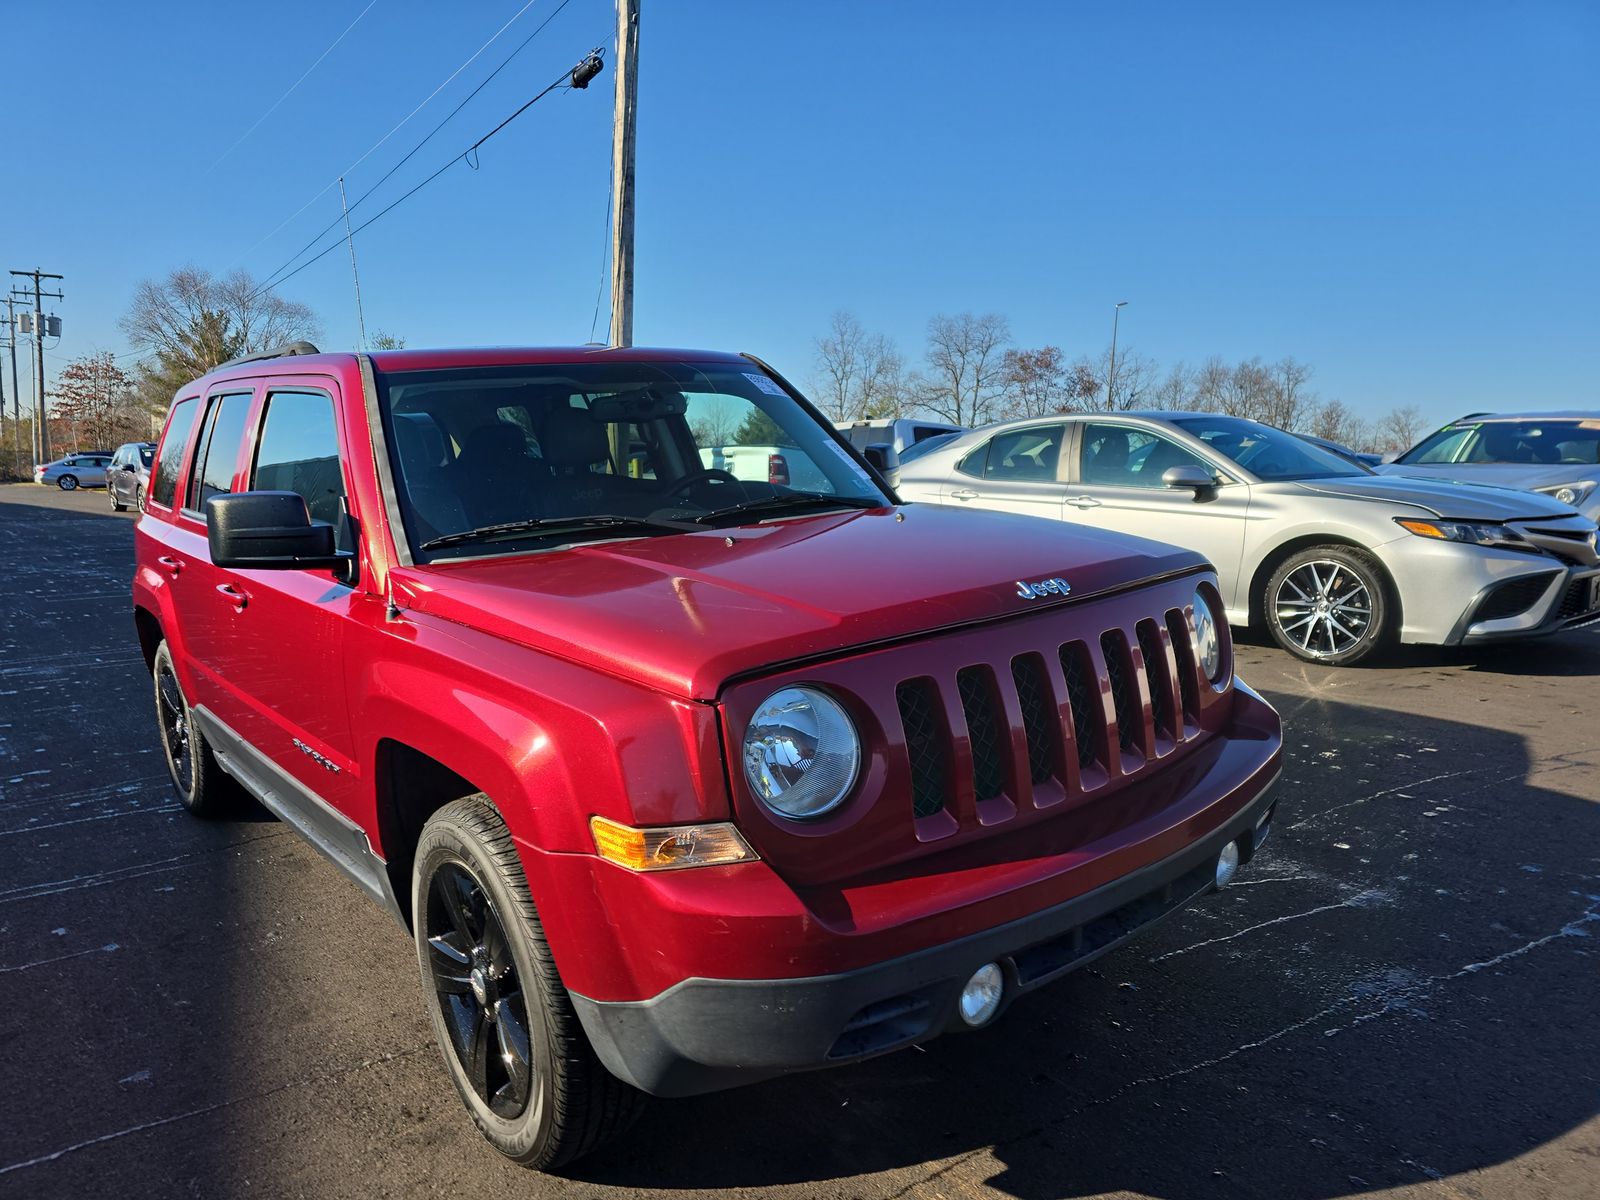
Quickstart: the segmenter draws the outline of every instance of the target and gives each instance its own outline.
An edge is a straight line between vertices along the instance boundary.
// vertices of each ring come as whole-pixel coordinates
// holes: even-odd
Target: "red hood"
[[[714,699],[726,680],[771,665],[1064,603],[1053,597],[1023,599],[1016,583],[1061,577],[1071,585],[1067,602],[1205,564],[1198,554],[1163,544],[1061,523],[999,513],[916,505],[896,510],[852,511],[707,532],[598,543],[563,550],[397,569],[393,574],[397,603],[691,699]]]

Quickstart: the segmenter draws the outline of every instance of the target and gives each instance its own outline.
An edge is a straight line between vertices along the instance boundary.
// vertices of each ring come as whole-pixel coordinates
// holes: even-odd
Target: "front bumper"
[[[1248,860],[1266,837],[1275,806],[1271,785],[1276,779],[1276,757],[1271,778],[1250,780],[1251,796],[1222,824],[1176,853],[1068,901],[962,939],[850,971],[813,977],[759,980],[690,978],[645,1001],[598,1001],[573,993],[577,1013],[602,1062],[613,1074],[648,1093],[669,1097],[699,1094],[785,1074],[854,1062],[925,1041],[944,1032],[965,1029],[955,1007],[963,985],[983,963],[999,962],[1007,982],[1001,1012],[1017,997],[1084,965],[1212,889],[1217,856],[1230,842],[1240,842],[1241,860]]]
[[[1536,602],[1517,616],[1487,620],[1474,619],[1490,599],[1494,588],[1486,588],[1475,597],[1451,634],[1448,644],[1475,645],[1539,637],[1600,622],[1600,568],[1572,568],[1554,573]]]

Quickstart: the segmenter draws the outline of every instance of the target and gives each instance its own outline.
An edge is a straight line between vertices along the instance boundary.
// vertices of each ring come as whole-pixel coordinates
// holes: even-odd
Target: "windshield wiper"
[[[492,539],[497,536],[527,533],[553,532],[561,530],[608,529],[653,529],[671,532],[700,532],[702,527],[690,522],[648,517],[601,514],[567,517],[532,518],[483,526],[439,536],[422,543],[420,549],[427,550],[468,542]]]
[[[753,512],[773,513],[783,510],[792,510],[816,507],[842,507],[854,509],[874,509],[890,506],[888,501],[861,497],[809,492],[792,492],[750,500],[698,515],[692,519],[702,523],[734,515],[741,515]]]

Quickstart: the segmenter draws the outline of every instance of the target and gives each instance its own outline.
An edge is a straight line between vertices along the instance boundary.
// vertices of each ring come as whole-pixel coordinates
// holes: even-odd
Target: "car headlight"
[[[1477,545],[1504,548],[1538,553],[1539,549],[1517,532],[1505,526],[1493,523],[1424,520],[1405,518],[1395,518],[1398,524],[1412,534],[1436,540],[1445,540]]]
[[[1536,492],[1550,496],[1563,504],[1575,507],[1583,503],[1592,493],[1597,485],[1594,481],[1582,481],[1532,489]]]
[[[1214,687],[1220,690],[1226,686],[1227,681],[1224,669],[1221,638],[1216,618],[1205,596],[1198,589],[1193,596],[1193,606],[1197,653],[1201,670]]]
[[[782,687],[766,699],[750,719],[743,740],[744,773],[755,795],[774,813],[793,820],[813,819],[834,809],[845,799],[856,780],[860,765],[860,739],[852,722],[842,706],[818,689],[801,686]]]

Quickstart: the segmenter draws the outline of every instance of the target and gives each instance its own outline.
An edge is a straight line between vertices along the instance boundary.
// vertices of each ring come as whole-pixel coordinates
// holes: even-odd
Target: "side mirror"
[[[310,569],[336,566],[342,559],[335,551],[334,527],[311,521],[304,499],[296,493],[285,491],[257,491],[211,496],[205,503],[210,558],[216,566],[243,569]]]
[[[900,465],[898,452],[892,443],[874,443],[863,447],[863,455],[870,465],[887,478],[892,474],[897,473]]]
[[[1174,466],[1165,470],[1162,475],[1162,484],[1168,488],[1193,490],[1198,500],[1201,493],[1213,490],[1218,486],[1218,479],[1212,472],[1200,466]]]

